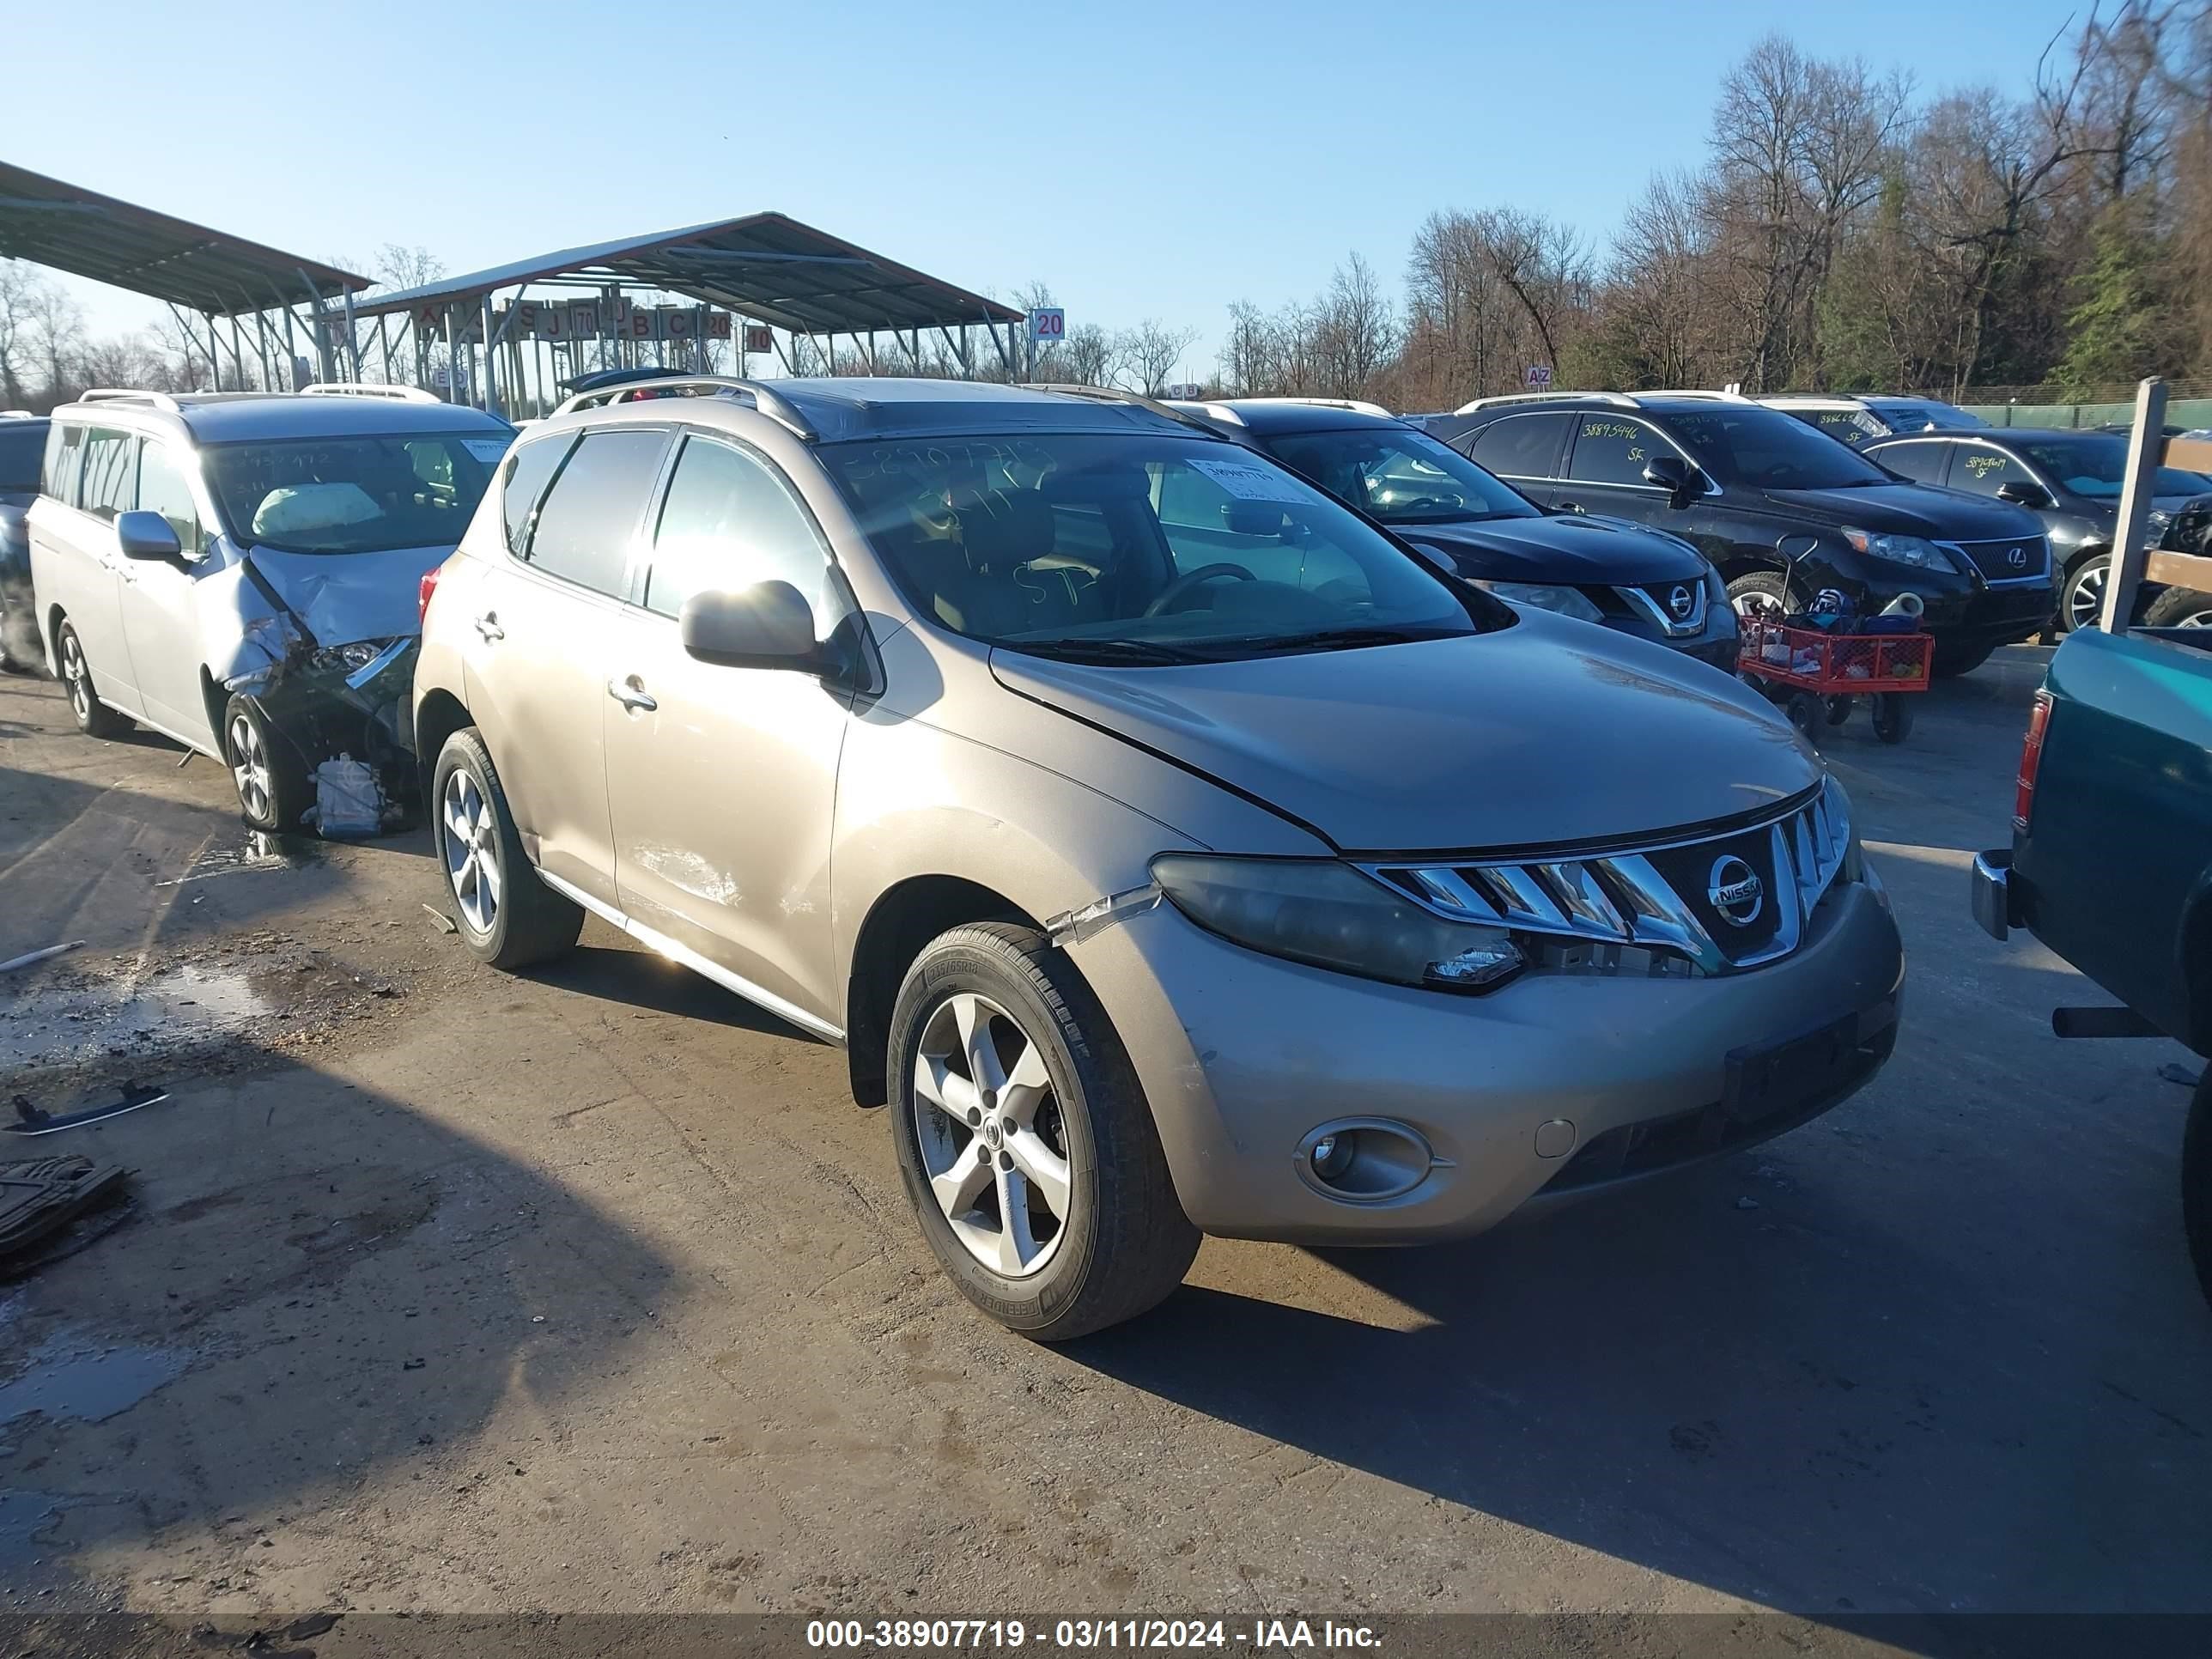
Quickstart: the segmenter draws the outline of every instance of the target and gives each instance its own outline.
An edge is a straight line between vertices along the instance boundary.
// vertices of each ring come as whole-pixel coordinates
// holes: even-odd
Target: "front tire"
[[[2081,560],[2068,570],[2060,589],[2056,620],[2061,635],[2100,627],[2105,593],[2112,562],[2109,552],[2100,552]]]
[[[223,755],[230,769],[242,818],[250,829],[271,835],[296,829],[310,802],[311,783],[295,744],[271,724],[258,700],[242,694],[231,696],[227,706],[223,726]]]
[[[2187,588],[2170,587],[2160,592],[2143,613],[2143,627],[2178,628],[2212,627],[2212,593]]]
[[[56,650],[64,685],[77,728],[85,735],[103,740],[118,738],[131,731],[135,722],[101,702],[80,639],[72,624],[64,619],[56,634]]]
[[[480,960],[510,972],[551,958],[573,947],[582,928],[582,908],[544,884],[527,859],[497,773],[476,728],[466,727],[448,737],[436,761],[429,803],[438,865],[446,879],[442,896],[455,909],[461,939]]]
[[[1128,1059],[1103,1010],[1062,953],[1031,928],[997,923],[957,927],[931,943],[910,968],[895,1005],[889,1036],[890,1110],[902,1178],[927,1240],[948,1275],[976,1307],[1010,1329],[1042,1342],[1065,1341],[1130,1319],[1156,1305],[1179,1285],[1196,1251],[1200,1235],[1182,1212],[1149,1108]]]
[[[1886,744],[1902,744],[1911,733],[1914,718],[1912,698],[1915,694],[1898,693],[1878,693],[1874,699],[1873,726],[1878,738]]]
[[[1740,620],[1780,623],[1787,611],[1786,578],[1781,571],[1757,570],[1742,575],[1726,584],[1730,603]]]

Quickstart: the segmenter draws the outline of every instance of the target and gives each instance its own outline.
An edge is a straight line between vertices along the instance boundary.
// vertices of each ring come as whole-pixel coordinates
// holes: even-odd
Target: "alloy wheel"
[[[78,639],[73,629],[64,635],[61,652],[63,676],[74,713],[81,723],[90,714],[89,678]]]
[[[963,991],[940,1002],[923,1026],[913,1066],[912,1112],[922,1163],[934,1199],[962,1244],[985,1267],[1010,1279],[1034,1275],[1051,1260],[1066,1228],[1073,1179],[1065,1124],[1041,1047],[1002,1006],[981,996]]]
[[[233,717],[228,733],[233,778],[238,798],[248,817],[258,822],[268,821],[271,799],[271,778],[267,753],[258,725],[241,712]]]
[[[2212,627],[2212,605],[2207,605],[2192,611],[2180,617],[2167,625],[2180,628],[2204,628]]]
[[[503,893],[503,873],[500,866],[494,817],[489,804],[471,775],[459,767],[448,775],[441,801],[440,839],[444,864],[457,902],[473,933],[488,936],[497,916]]]
[[[1731,595],[1731,604],[1739,619],[1771,623],[1780,623],[1786,613],[1783,600],[1773,594],[1754,589]]]
[[[2109,561],[2101,557],[2089,562],[2078,573],[2066,590],[2067,620],[2069,630],[2100,628],[2109,574]]]

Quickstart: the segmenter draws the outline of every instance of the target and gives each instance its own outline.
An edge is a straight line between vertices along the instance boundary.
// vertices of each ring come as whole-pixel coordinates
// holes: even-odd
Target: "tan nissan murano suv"
[[[1203,1233],[1317,1243],[1414,1243],[1477,1232],[1518,1210],[1748,1144],[1808,1120],[1863,1085],[1892,1051],[1904,968],[1886,896],[1862,856],[1843,790],[1765,702],[1713,668],[1595,625],[1508,605],[1443,574],[1370,520],[1175,410],[1108,394],[860,379],[650,383],[533,426],[506,458],[458,553],[426,581],[415,722],[446,892],[476,953],[514,969],[568,948],[587,911],[848,1052],[855,1098],[890,1110],[903,1182],[935,1255],[979,1308],[1032,1337],[1064,1340],[1142,1312],[1176,1285]]]

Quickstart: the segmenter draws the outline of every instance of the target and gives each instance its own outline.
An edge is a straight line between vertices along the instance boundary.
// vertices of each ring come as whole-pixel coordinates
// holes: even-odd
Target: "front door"
[[[145,720],[184,741],[216,750],[216,738],[203,692],[204,643],[194,592],[204,550],[200,509],[182,459],[170,447],[149,440],[139,449],[136,500],[137,510],[159,513],[176,531],[185,557],[176,563],[147,560],[121,561],[120,617]]]
[[[711,665],[683,651],[678,617],[693,591],[737,590],[764,580],[787,580],[809,599],[822,640],[852,616],[822,535],[791,486],[767,459],[731,441],[694,432],[683,441],[652,536],[650,560],[638,597],[611,637],[605,703],[606,769],[621,908],[635,921],[675,941],[813,1022],[834,1025],[842,1002],[834,972],[830,904],[830,853],[837,773],[853,694],[805,672]]]
[[[1619,409],[1607,408],[1578,412],[1575,418],[1572,450],[1568,460],[1565,481],[1556,493],[1555,504],[1564,508],[1626,519],[1662,529],[1675,529],[1679,513],[1668,489],[1644,483],[1643,473],[1650,460],[1662,455],[1680,456],[1680,452],[1648,423]]]

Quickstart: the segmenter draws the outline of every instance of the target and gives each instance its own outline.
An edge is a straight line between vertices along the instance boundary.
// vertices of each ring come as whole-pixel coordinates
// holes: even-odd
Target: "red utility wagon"
[[[1831,726],[1842,726],[1858,697],[1869,698],[1875,732],[1884,743],[1902,743],[1913,724],[1911,696],[1928,690],[1934,639],[1925,633],[1840,634],[1790,627],[1774,621],[1745,617],[1741,621],[1740,672],[1783,706],[1793,723],[1810,739],[1822,719]]]

